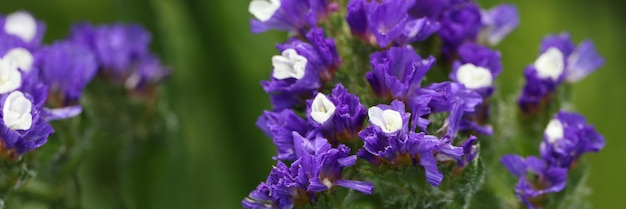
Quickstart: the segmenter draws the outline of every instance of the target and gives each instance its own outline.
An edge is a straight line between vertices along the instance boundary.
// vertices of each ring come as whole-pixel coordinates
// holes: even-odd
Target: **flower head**
[[[474,2],[466,2],[462,3],[458,3],[443,14],[441,21],[441,27],[439,31],[439,35],[442,39],[444,43],[443,53],[447,55],[453,54],[459,46],[468,40],[472,40],[476,39],[479,32],[482,27],[480,8]]]
[[[35,100],[30,94],[19,91],[14,91],[3,95],[1,104],[2,112],[0,124],[0,137],[8,149],[15,149],[18,154],[22,154],[37,148],[46,143],[49,135],[53,134],[53,130],[46,120],[40,116],[41,111],[40,106],[36,105],[41,103]],[[34,92],[32,93],[39,94],[39,92]]]
[[[516,7],[512,4],[505,3],[495,6],[488,10],[482,10],[482,22],[485,28],[484,35],[488,44],[492,45],[497,45],[500,41],[514,30],[520,24],[519,15]]]
[[[303,29],[309,28],[317,26],[318,21],[327,17],[331,10],[333,4],[332,4],[327,0],[306,0],[302,1],[298,0],[254,0],[250,2],[248,10],[255,18],[250,21],[251,27],[251,31],[254,33],[260,33],[271,29],[289,31],[299,32]]]
[[[41,42],[45,33],[45,24],[37,19],[31,14],[25,11],[16,11],[16,12],[9,14],[6,16],[0,16],[0,36],[7,36],[19,38],[19,40],[25,44],[30,49],[38,46]]]
[[[493,87],[495,78],[499,75],[502,70],[502,64],[500,60],[500,53],[483,46],[472,43],[466,43],[459,48],[458,52],[460,60],[455,61],[453,65],[453,69],[450,75],[451,80],[463,84],[466,88],[474,90],[481,94],[485,98],[489,96],[493,93],[494,87]]]
[[[431,56],[427,58],[423,59],[408,45],[403,47],[393,47],[386,51],[373,53],[370,57],[370,63],[373,70],[366,74],[367,79],[375,93],[380,97],[403,98],[408,98],[416,93],[420,87],[422,80],[431,67],[435,62],[435,58]]]
[[[311,124],[316,127],[323,133],[323,135],[334,143],[343,139],[352,139],[362,127],[366,114],[366,108],[360,103],[359,98],[354,95],[349,93],[341,84],[337,84],[333,90],[331,95],[327,96],[323,93],[319,93],[311,100],[307,100],[307,116]]]

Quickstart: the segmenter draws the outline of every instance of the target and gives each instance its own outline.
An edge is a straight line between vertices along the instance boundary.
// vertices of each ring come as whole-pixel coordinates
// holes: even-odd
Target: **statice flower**
[[[435,59],[433,56],[423,59],[409,46],[394,47],[382,52],[376,52],[370,55],[370,63],[373,70],[367,73],[366,77],[376,95],[383,98],[409,98],[415,94],[420,87],[422,81],[425,75],[435,63]]]
[[[500,41],[514,30],[520,23],[518,11],[516,7],[512,4],[505,3],[495,6],[488,10],[483,10],[481,18],[483,24],[485,28],[483,32],[483,35],[487,43],[491,45],[497,45]]]
[[[312,128],[305,120],[299,117],[296,113],[289,109],[286,109],[279,112],[274,112],[266,111],[258,118],[256,125],[269,136],[277,147],[278,155],[273,158],[276,160],[296,160],[297,158],[294,143],[293,134],[297,133],[301,135],[306,135]]]
[[[534,63],[526,68],[524,74],[526,82],[518,102],[523,111],[530,112],[537,109],[541,102],[550,99],[550,96],[555,90],[566,78],[568,82],[576,82],[603,65],[604,61],[597,53],[593,44],[589,41],[582,42],[576,49],[568,33],[563,33],[558,35],[550,35],[544,38],[541,44],[541,48],[540,55]]]
[[[395,45],[404,45],[416,41],[420,41],[424,40],[439,29],[439,23],[426,17],[416,18],[409,15],[408,11],[413,0],[388,0],[378,1],[356,0],[351,0],[348,4],[348,11],[346,19],[351,28],[353,34],[362,38],[369,42],[373,42],[373,38],[378,46],[383,48],[388,46],[393,43]]]
[[[484,98],[490,97],[494,90],[494,81],[501,72],[502,70],[502,64],[500,60],[500,52],[491,50],[487,47],[472,43],[467,43],[458,48],[458,53],[460,59],[454,62],[452,71],[449,76],[451,80],[462,84],[467,88],[477,91]]]
[[[307,35],[308,43],[295,38],[290,39],[287,43],[277,45],[277,47],[281,54],[272,57],[273,70],[270,81],[262,81],[261,84],[266,92],[270,94],[275,111],[291,107],[313,96],[315,90],[321,87],[322,81],[331,79],[334,72],[340,61],[334,42],[332,38],[325,38],[324,31],[320,28],[313,28]]]
[[[482,23],[480,9],[476,3],[472,2],[461,2],[456,4],[444,13],[441,22],[441,28],[439,31],[439,35],[443,41],[442,54],[449,56],[455,53],[457,48],[465,42],[468,41],[475,41],[482,27]]]
[[[342,84],[337,84],[333,90],[331,95],[327,96],[323,93],[319,93],[312,99],[307,101],[307,116],[309,123],[316,127],[328,139],[333,143],[354,138],[361,129],[366,116],[366,108],[360,103],[359,98],[352,94],[348,93],[347,89],[344,88]]]
[[[141,26],[134,24],[116,24],[96,26],[86,23],[80,23],[73,26],[70,40],[75,43],[88,47],[95,56],[100,72],[125,85],[128,89],[135,90],[142,90],[146,87],[159,82],[169,75],[169,69],[160,65],[160,61],[153,55],[149,51],[149,45],[151,41],[151,34]]]
[[[336,5],[328,0],[252,0],[249,5],[248,10],[255,18],[250,21],[251,27],[251,31],[254,33],[260,33],[271,29],[298,32],[304,31],[305,29],[317,26],[318,22],[326,18]]]
[[[37,59],[37,67],[39,71],[39,77],[44,84],[49,86],[50,96],[47,103],[52,107],[47,113],[46,118],[50,120],[65,119],[63,118],[73,117],[81,112],[80,100],[83,90],[96,74],[98,67],[96,57],[89,48],[77,43],[66,41],[61,41],[48,46],[41,48],[36,55]]]
[[[45,33],[45,24],[41,21],[37,20],[33,15],[28,12],[24,11],[19,11],[3,16],[0,15],[0,37],[3,39],[14,39],[14,41],[19,41],[23,43],[27,49],[31,49],[36,48],[41,42]]]
[[[510,172],[516,176],[519,180],[515,188],[516,196],[529,208],[536,208],[532,202],[532,198],[545,194],[562,191],[565,187],[567,182],[567,168],[560,167],[551,165],[543,160],[534,156],[530,156],[525,158],[515,155],[506,155],[501,158],[501,162]]]
[[[605,143],[603,136],[598,133],[592,125],[588,124],[583,116],[577,113],[563,111],[559,111],[546,127],[544,134],[544,139],[540,146],[540,152],[543,159],[553,165],[561,167],[568,167],[583,154],[589,152],[598,152],[604,147]]]
[[[273,167],[266,181],[258,185],[256,189],[249,194],[242,202],[242,206],[249,209],[289,209],[294,208],[294,202],[306,202],[315,197],[306,191],[308,184],[308,179],[304,178],[304,174],[302,169],[301,161],[297,161],[288,166],[279,161],[275,167]]]
[[[18,91],[14,91],[2,95],[1,102],[1,109],[2,107],[0,126],[0,136],[6,149],[14,149],[18,154],[22,154],[38,148],[47,142],[48,136],[53,133],[53,129],[42,116],[42,106],[43,102],[37,100],[42,98],[33,97],[30,93],[36,96],[45,95],[45,88],[41,88],[29,93]]]

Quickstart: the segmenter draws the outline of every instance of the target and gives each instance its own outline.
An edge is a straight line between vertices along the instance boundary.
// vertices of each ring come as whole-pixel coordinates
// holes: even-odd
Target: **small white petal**
[[[311,105],[311,112],[310,114],[313,120],[321,124],[324,124],[328,119],[332,117],[336,109],[336,107],[324,94],[320,93],[318,93],[314,99]]]
[[[22,80],[21,78],[21,74],[18,69],[15,62],[3,59],[0,59],[0,94],[2,94],[10,92],[20,87],[21,85]]]
[[[274,68],[272,76],[277,79],[284,79],[291,78],[300,79],[305,76],[305,71],[308,60],[304,57],[300,55],[293,49],[285,49],[281,55],[276,55],[272,57],[272,63]]]
[[[403,124],[402,118],[399,112],[389,109],[383,111],[383,110],[375,106],[368,109],[368,114],[371,123],[381,128],[383,132],[388,133],[394,133],[401,129]]]
[[[563,125],[560,121],[556,119],[552,119],[547,126],[544,132],[548,142],[553,143],[560,139],[564,137],[564,129]]]
[[[4,124],[12,130],[27,130],[31,128],[32,124],[32,117],[31,113],[32,107],[32,102],[26,98],[22,92],[18,91],[15,91],[10,93],[5,102],[2,110],[3,112],[3,120]]]
[[[280,5],[280,0],[269,0],[271,1],[263,0],[254,0],[250,2],[249,7],[249,12],[254,16],[260,21],[264,22],[270,19],[276,11],[280,8],[281,4]]]
[[[27,72],[31,70],[34,60],[34,58],[32,54],[27,50],[23,48],[19,47],[18,48],[14,48],[10,50],[4,55],[3,59],[14,62],[21,71]]]
[[[17,36],[26,42],[30,42],[35,38],[37,30],[37,24],[35,18],[27,12],[20,11],[12,13],[6,16],[6,22],[4,27],[5,33],[15,35]]]
[[[535,62],[534,65],[538,73],[538,76],[543,79],[548,78],[553,80],[557,80],[564,71],[564,57],[561,51],[555,47],[551,47],[542,54],[539,57]]]
[[[456,76],[459,82],[463,84],[470,89],[475,89],[492,86],[493,82],[493,78],[491,72],[485,68],[476,66],[470,63],[463,65],[459,67]]]

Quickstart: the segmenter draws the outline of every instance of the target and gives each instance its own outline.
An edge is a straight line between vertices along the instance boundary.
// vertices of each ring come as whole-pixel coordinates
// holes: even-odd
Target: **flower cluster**
[[[564,81],[574,83],[580,80],[604,64],[604,59],[598,54],[592,41],[586,40],[581,43],[576,47],[572,41],[568,33],[562,33],[558,35],[549,35],[544,38],[541,44],[540,54],[534,63],[525,68],[524,74],[526,81],[518,103],[524,112],[533,112],[540,108],[541,104],[549,102],[558,86]]]
[[[530,208],[537,207],[533,203],[532,199],[548,193],[558,192],[564,189],[566,184],[568,170],[572,167],[582,154],[590,152],[598,152],[604,147],[605,143],[604,139],[595,129],[592,125],[587,124],[586,120],[579,114],[560,110],[548,124],[544,132],[544,139],[540,145],[540,157],[530,156],[525,158],[515,155],[506,155],[502,157],[501,161],[504,166],[520,180],[515,188],[518,198],[522,201]]]
[[[340,186],[367,194],[382,195],[383,202],[392,199],[376,192],[374,188],[389,186],[370,174],[377,168],[391,172],[402,172],[409,168],[416,168],[426,175],[415,177],[445,191],[444,175],[456,176],[471,169],[465,169],[478,159],[479,137],[494,135],[490,121],[490,101],[496,89],[496,79],[503,70],[500,52],[486,46],[497,44],[520,24],[517,10],[512,4],[502,4],[483,11],[474,0],[350,0],[345,4],[322,0],[295,1],[291,0],[252,0],[249,10],[254,17],[250,28],[254,33],[272,29],[289,31],[292,36],[286,43],[276,45],[280,54],[272,57],[271,79],[260,83],[268,95],[274,108],[262,114],[256,123],[276,145],[277,153],[273,159],[278,161],[266,181],[261,183],[241,204],[247,208],[288,208],[312,206],[328,191]],[[600,150],[604,144],[602,137],[578,115],[561,111],[546,131],[546,139],[541,146],[542,158],[506,156],[501,161],[521,179],[517,189],[519,197],[528,204],[530,198],[563,189],[568,167],[583,153]],[[563,79],[573,83],[603,64],[591,41],[585,41],[575,49],[567,34],[547,37],[542,45],[542,55],[526,71],[527,84],[519,102],[523,110],[552,92]],[[533,181],[524,179],[527,171],[538,175]],[[455,168],[449,175],[444,168]],[[403,184],[400,190],[411,187]],[[357,181],[364,178],[371,182]]]
[[[45,31],[44,22],[36,19],[28,12],[19,11],[5,16],[0,16],[0,95],[1,99],[0,130],[0,151],[9,153],[14,156],[31,151],[45,144],[49,136],[54,132],[48,121],[71,118],[83,112],[80,102],[84,89],[98,73],[105,73],[110,69],[114,69],[122,75],[129,90],[140,90],[161,80],[169,72],[160,65],[158,59],[149,55],[148,45],[150,40],[148,32],[138,26],[115,25],[110,28],[104,25],[99,29],[77,25],[70,38],[57,41],[49,45],[41,44]]]

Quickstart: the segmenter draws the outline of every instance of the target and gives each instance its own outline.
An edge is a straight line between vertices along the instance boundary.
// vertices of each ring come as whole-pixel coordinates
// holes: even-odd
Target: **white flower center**
[[[287,49],[282,52],[282,55],[276,55],[272,57],[272,63],[274,68],[273,73],[273,77],[277,79],[285,79],[290,78],[301,79],[304,75],[306,66],[308,61],[305,57],[301,56],[293,49]]]
[[[280,0],[254,0],[250,2],[249,7],[249,12],[253,15],[260,21],[264,22],[270,19],[273,15],[280,7],[281,5]]]
[[[378,107],[375,106],[368,109],[368,115],[370,119],[371,123],[381,128],[383,132],[388,133],[394,133],[401,129],[403,124],[402,118],[399,112],[394,110],[388,109],[384,111]]]
[[[552,119],[547,126],[544,132],[548,142],[553,143],[560,139],[564,137],[564,130],[563,125],[560,121],[556,119]]]
[[[336,109],[336,107],[324,94],[320,93],[318,93],[314,99],[311,106],[311,111],[310,115],[314,121],[319,122],[317,123],[323,124],[331,117],[332,117]]]
[[[539,58],[535,61],[534,66],[538,72],[538,76],[543,79],[547,78],[551,78],[553,80],[557,80],[564,71],[564,60],[562,52],[558,49],[554,47],[549,48],[549,49],[539,56]]]
[[[322,182],[328,189],[332,188],[333,184],[332,183],[328,178],[324,178],[322,181]]]
[[[27,72],[31,70],[34,60],[34,58],[32,54],[27,50],[23,48],[19,47],[18,48],[14,48],[10,50],[4,55],[3,59],[8,60],[6,61],[14,62],[21,71]]]
[[[20,87],[22,82],[21,75],[15,62],[11,60],[4,59],[0,59],[0,94],[8,93]]]
[[[470,63],[460,66],[456,75],[459,82],[463,84],[470,89],[475,89],[492,86],[493,82],[493,78],[491,72],[485,68],[476,66]]]
[[[6,126],[12,130],[27,130],[31,128],[33,119],[31,114],[32,102],[26,98],[22,92],[18,91],[15,91],[10,93],[5,102],[2,110],[3,112],[3,121]]]
[[[32,41],[35,37],[37,29],[37,24],[35,18],[27,12],[19,11],[8,15],[6,18],[4,29],[7,34],[11,34],[17,36],[26,42]]]

